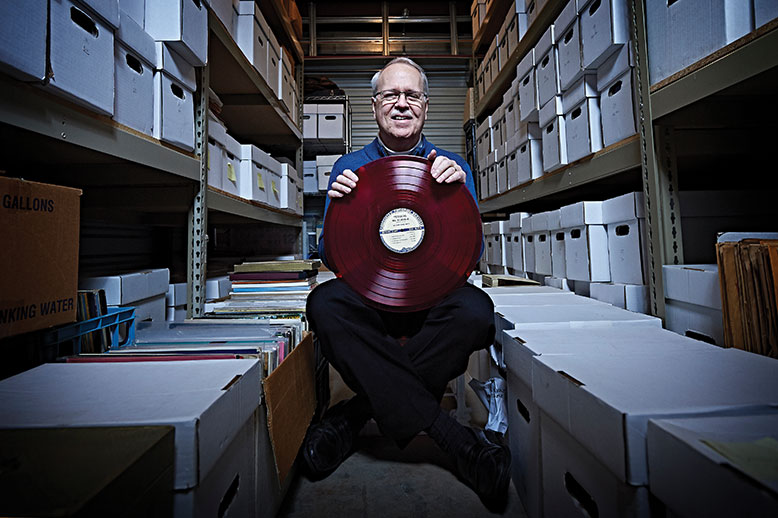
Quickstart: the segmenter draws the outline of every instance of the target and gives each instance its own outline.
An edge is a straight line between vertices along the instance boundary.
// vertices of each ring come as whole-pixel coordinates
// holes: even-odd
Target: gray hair
[[[373,95],[377,94],[377,88],[379,77],[384,70],[393,64],[400,63],[410,66],[417,70],[421,75],[423,86],[423,91],[425,95],[429,96],[429,89],[427,76],[423,68],[411,59],[406,57],[397,57],[388,62],[384,67],[373,75],[371,82],[372,91]]]

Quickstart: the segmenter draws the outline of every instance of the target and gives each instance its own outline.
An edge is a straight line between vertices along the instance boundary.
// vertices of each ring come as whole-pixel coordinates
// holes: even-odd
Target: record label
[[[423,239],[425,230],[423,221],[417,213],[408,208],[398,208],[390,211],[383,217],[379,227],[379,234],[382,242],[390,251],[401,254],[410,252],[416,249],[421,243]]]

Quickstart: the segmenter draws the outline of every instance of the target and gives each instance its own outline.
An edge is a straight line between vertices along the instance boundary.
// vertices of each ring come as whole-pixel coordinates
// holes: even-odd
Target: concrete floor
[[[393,442],[381,436],[363,435],[360,439],[360,449],[350,457],[332,474],[323,480],[312,482],[300,474],[292,483],[277,518],[355,517],[372,518],[412,517],[417,518],[466,518],[506,516],[523,518],[527,515],[511,482],[507,506],[501,514],[491,513],[481,502],[474,492],[453,474],[453,465],[428,436],[419,434],[403,451],[396,447]]]

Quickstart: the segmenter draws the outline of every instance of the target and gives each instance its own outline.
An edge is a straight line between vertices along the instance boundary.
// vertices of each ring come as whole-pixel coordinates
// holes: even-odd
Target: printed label
[[[398,208],[390,211],[384,216],[379,227],[379,233],[382,243],[391,251],[402,254],[410,252],[414,250],[419,246],[423,239],[425,231],[424,223],[420,216],[412,210],[407,208]]]

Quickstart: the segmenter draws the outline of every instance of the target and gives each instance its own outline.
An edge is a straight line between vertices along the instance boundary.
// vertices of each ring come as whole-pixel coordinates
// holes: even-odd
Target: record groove
[[[439,184],[430,174],[431,162],[425,158],[410,156],[394,156],[378,159],[355,171],[359,178],[356,188],[347,196],[331,200],[326,216],[324,237],[328,260],[344,280],[371,305],[380,309],[397,312],[419,311],[433,306],[453,290],[464,284],[480,256],[482,240],[481,222],[477,207],[467,187],[463,183]]]

